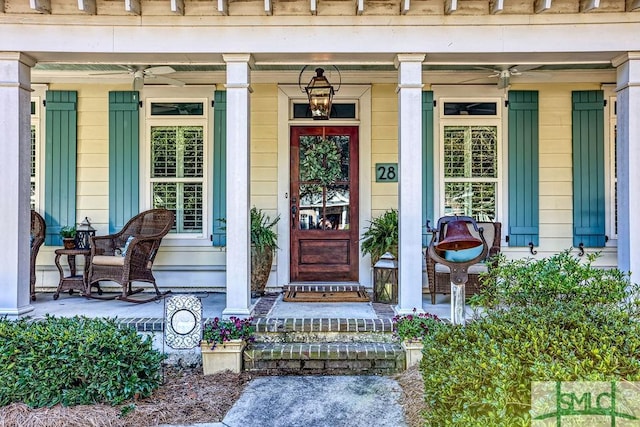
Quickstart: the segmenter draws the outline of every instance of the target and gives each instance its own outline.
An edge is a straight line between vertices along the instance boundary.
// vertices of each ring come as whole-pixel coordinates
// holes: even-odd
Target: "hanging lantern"
[[[301,86],[301,81],[302,75],[307,67],[306,65],[300,72],[298,83],[303,92],[307,94],[311,116],[315,120],[328,120],[330,117],[334,93],[338,91],[341,85],[341,78],[340,73],[337,67],[333,66],[340,77],[340,81],[337,89],[335,89],[324,75],[325,70],[322,68],[315,68],[316,74],[303,90]]]
[[[397,304],[398,300],[398,263],[394,256],[391,253],[387,252],[378,260],[374,266],[374,302],[378,302],[392,304]]]
[[[87,216],[80,224],[77,228],[76,235],[76,249],[90,249],[91,236],[95,236],[95,229],[91,225]]]

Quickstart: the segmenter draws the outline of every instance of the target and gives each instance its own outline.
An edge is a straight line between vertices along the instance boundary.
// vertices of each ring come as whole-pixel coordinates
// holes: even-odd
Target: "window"
[[[203,237],[207,231],[206,224],[206,206],[204,198],[206,191],[206,173],[207,129],[205,105],[207,101],[187,102],[151,102],[151,113],[147,123],[149,147],[148,186],[151,207],[171,209],[175,214],[176,220],[171,232],[175,235]]]
[[[40,151],[39,147],[40,135],[40,113],[39,115],[40,98],[32,98],[31,103],[31,118],[30,141],[30,208],[35,210],[38,206],[39,190],[38,180],[39,176],[38,170],[39,162],[38,160]]]
[[[501,170],[500,165],[500,121],[498,117],[497,101],[465,102],[442,102],[443,108],[440,120],[441,126],[441,163],[440,170],[442,186],[441,203],[443,215],[463,215],[472,217],[478,221],[496,221],[498,216]],[[454,106],[461,111],[460,106],[464,106],[466,111],[481,106],[482,112],[455,114],[451,113]]]
[[[607,234],[610,239],[617,240],[618,230],[617,189],[617,152],[616,148],[617,144],[617,104],[615,96],[611,96],[608,103],[609,107],[609,133],[604,137],[608,137],[608,155],[609,159],[608,188],[608,205]]]

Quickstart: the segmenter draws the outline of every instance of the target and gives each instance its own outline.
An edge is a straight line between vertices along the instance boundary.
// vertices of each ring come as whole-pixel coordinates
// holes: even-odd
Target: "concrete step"
[[[389,374],[403,371],[405,364],[405,353],[399,343],[367,342],[338,342],[306,343],[256,342],[249,345],[244,352],[244,370],[272,375],[291,374],[336,374],[347,375],[360,374],[364,375],[377,374]]]
[[[359,342],[378,342],[387,343],[393,341],[393,325],[391,319],[367,319],[319,318],[309,319],[297,318],[258,318],[254,322],[256,329],[256,342],[306,343]]]

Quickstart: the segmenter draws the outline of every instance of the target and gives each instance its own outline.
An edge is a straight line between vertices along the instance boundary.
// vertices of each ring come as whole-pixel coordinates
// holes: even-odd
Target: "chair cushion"
[[[113,266],[124,266],[124,257],[120,256],[113,256],[97,255],[93,257],[91,262],[96,265]]]
[[[478,274],[483,273],[488,271],[487,264],[483,263],[477,263],[470,266],[468,270],[468,274]],[[435,268],[435,273],[450,273],[450,268],[440,263],[436,263]]]
[[[451,250],[445,251],[444,257],[447,261],[458,262],[463,262],[468,261],[477,257],[482,253],[483,247],[482,245],[476,247],[462,250]]]

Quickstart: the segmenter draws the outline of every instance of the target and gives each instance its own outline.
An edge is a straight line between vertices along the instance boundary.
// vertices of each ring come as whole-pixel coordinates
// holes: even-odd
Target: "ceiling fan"
[[[491,71],[493,74],[486,77],[493,78],[497,78],[497,89],[505,89],[509,87],[511,81],[511,77],[526,74],[530,71],[540,67],[540,65],[514,65],[512,66],[505,66],[492,68],[488,67],[476,67],[474,68]],[[466,82],[484,79],[482,78],[476,78],[478,79],[467,80]]]
[[[133,77],[132,86],[135,91],[141,90],[146,80],[155,80],[156,82],[181,87],[185,85],[186,82],[165,76],[176,72],[176,70],[169,66],[121,66],[126,71],[118,72],[120,71],[106,73],[94,74],[92,75],[111,75],[128,74]]]

